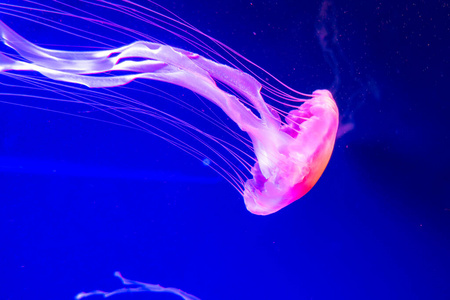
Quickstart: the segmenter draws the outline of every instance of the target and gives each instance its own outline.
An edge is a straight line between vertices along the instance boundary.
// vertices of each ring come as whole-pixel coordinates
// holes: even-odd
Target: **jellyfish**
[[[283,123],[278,113],[264,102],[261,93],[262,85],[250,75],[240,70],[221,64],[189,51],[153,42],[139,41],[117,48],[95,51],[71,51],[47,49],[36,45],[26,40],[0,21],[0,29],[2,41],[5,45],[15,50],[22,60],[0,53],[0,72],[17,71],[35,71],[52,80],[78,84],[93,88],[110,88],[125,85],[132,81],[145,79],[166,82],[186,88],[207,99],[222,109],[228,117],[238,125],[240,129],[248,134],[252,142],[256,161],[250,171],[253,177],[245,182],[242,193],[247,209],[254,214],[267,215],[276,212],[306,194],[315,184],[325,169],[331,156],[338,126],[338,109],[330,92],[326,90],[318,90],[313,93],[310,99],[288,113]],[[235,91],[249,102],[258,114],[249,109],[241,99],[219,87],[218,82]],[[126,72],[126,74],[103,76],[112,71]]]
[[[219,168],[215,170],[227,179],[240,193],[248,210],[256,215],[268,215],[276,212],[304,196],[317,182],[326,168],[332,154],[339,122],[338,109],[331,93],[326,90],[317,90],[310,94],[303,94],[284,86],[296,96],[291,96],[273,87],[241,64],[224,59],[220,61],[203,54],[168,45],[156,40],[140,39],[117,47],[107,45],[106,49],[82,51],[60,50],[39,46],[24,38],[0,20],[0,41],[14,53],[0,52],[0,75],[15,76],[20,79],[29,80],[26,74],[20,77],[20,73],[34,72],[56,83],[69,85],[73,88],[94,91],[90,94],[96,101],[85,102],[84,95],[72,95],[69,102],[86,103],[120,118],[127,116],[126,121],[138,128],[143,128],[141,121],[130,114],[139,113],[159,118],[189,134],[195,133],[194,140],[200,135],[219,144],[248,170],[248,177],[242,180],[240,172],[224,157],[223,162],[230,164],[235,173],[229,173]],[[115,99],[106,101],[96,90],[126,86],[135,81],[159,81],[185,88],[206,99],[221,109],[227,117],[235,123],[241,131],[248,134],[248,138],[236,137],[254,153],[249,166],[242,157],[247,155],[239,147],[212,136],[182,119],[174,118],[169,112],[159,111],[157,116],[144,99]],[[136,292],[168,292],[186,299],[199,299],[178,289],[128,280],[116,273],[126,287],[109,293],[101,291],[78,294],[77,299],[95,295],[111,296],[119,293]],[[80,9],[75,9],[80,15],[69,13],[62,10],[42,5],[31,10],[74,17],[109,27],[133,36],[149,37],[90,14],[86,17]],[[133,17],[154,26],[159,26],[149,16],[152,10],[140,7],[143,13],[137,12],[134,2],[125,1],[130,6],[101,2],[97,4]],[[162,21],[169,20],[187,34],[181,37],[190,39],[189,31],[197,33],[249,64],[265,72],[227,46],[202,33],[182,20],[158,14]],[[203,157],[197,149],[182,141],[182,137],[164,135],[164,129],[151,127],[157,135],[198,158],[206,165],[214,167],[212,159]],[[30,18],[27,8],[4,4],[6,8],[2,12],[26,19]],[[287,113],[267,103],[264,98],[277,102],[289,101],[291,110]],[[216,126],[220,126],[231,135],[236,134],[213,116],[201,115]],[[208,46],[192,38],[194,47],[208,50]],[[50,19],[42,20],[37,16],[35,22],[53,26]],[[164,25],[167,31],[171,32],[169,25]],[[276,81],[271,74],[265,73]],[[195,111],[195,106],[188,106]]]

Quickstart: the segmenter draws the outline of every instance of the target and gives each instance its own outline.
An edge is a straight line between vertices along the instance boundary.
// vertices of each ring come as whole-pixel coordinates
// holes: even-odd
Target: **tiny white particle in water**
[[[202,161],[205,166],[209,166],[211,162],[212,161],[208,158],[204,158],[206,159],[202,159],[204,160]]]

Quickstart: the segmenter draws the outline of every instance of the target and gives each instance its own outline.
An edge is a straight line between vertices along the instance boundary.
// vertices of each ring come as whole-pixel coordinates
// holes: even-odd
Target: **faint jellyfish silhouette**
[[[316,28],[316,35],[325,60],[329,66],[333,76],[333,81],[328,88],[332,94],[340,99],[340,122],[337,134],[337,138],[341,137],[355,128],[355,114],[364,104],[367,98],[372,98],[378,102],[380,98],[380,91],[375,81],[366,74],[363,74],[361,70],[357,70],[352,62],[352,60],[348,59],[339,39],[340,35],[338,24],[338,13],[332,0],[324,0],[320,7],[315,26]]]

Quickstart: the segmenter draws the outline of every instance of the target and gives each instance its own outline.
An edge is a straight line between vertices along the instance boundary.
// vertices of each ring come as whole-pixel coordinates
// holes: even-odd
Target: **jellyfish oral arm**
[[[255,214],[266,215],[277,211],[303,196],[311,189],[323,172],[331,156],[338,126],[338,111],[331,93],[325,90],[314,91],[312,98],[286,116],[285,123],[281,122],[280,116],[265,103],[260,93],[262,86],[255,78],[241,71],[184,50],[160,44],[140,41],[121,47],[109,50],[77,52],[45,49],[26,40],[0,21],[0,32],[2,42],[16,51],[24,60],[18,60],[0,53],[0,72],[15,71],[35,71],[54,80],[80,84],[90,87],[113,87],[123,85],[140,78],[166,82],[187,88],[216,104],[244,131],[248,133],[252,141],[257,161],[251,171],[253,177],[245,183],[243,195],[247,209]],[[219,88],[217,82],[224,84],[246,99],[258,113],[258,117],[237,97]],[[105,76],[110,71],[130,72],[125,75]]]
[[[227,66],[218,64],[199,55],[183,50],[160,44],[140,41],[122,47],[109,50],[80,52],[51,50],[40,47],[28,41],[10,29],[7,25],[0,21],[0,30],[3,43],[12,48],[30,63],[15,61],[3,55],[0,59],[0,71],[13,70],[23,70],[36,71],[47,77],[55,80],[73,83],[78,83],[93,88],[121,86],[140,78],[166,82],[184,87],[206,98],[220,107],[242,130],[247,131],[245,127],[258,127],[259,119],[234,96],[221,90],[213,79],[214,74],[217,79],[247,95],[252,95],[249,99],[258,110],[263,120],[270,123],[272,118],[259,92],[261,85],[249,75],[241,71],[233,69]],[[100,75],[111,71],[129,71],[130,75],[110,76],[106,77]],[[140,58],[140,61],[130,60]],[[95,74],[99,76],[90,76]]]
[[[104,299],[115,295],[129,293],[155,292],[172,294],[178,296],[184,300],[200,300],[199,298],[193,295],[187,293],[179,289],[170,287],[163,287],[159,285],[146,283],[127,279],[122,276],[120,272],[115,272],[114,275],[120,279],[122,283],[125,287],[109,292],[97,290],[90,292],[83,292],[76,295],[75,299],[77,300],[97,295],[102,295]]]

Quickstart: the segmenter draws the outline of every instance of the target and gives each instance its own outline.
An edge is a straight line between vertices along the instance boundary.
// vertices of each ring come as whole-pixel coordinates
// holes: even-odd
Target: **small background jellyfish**
[[[79,117],[4,104],[0,108],[0,204],[1,246],[2,294],[6,299],[71,298],[81,291],[112,290],[121,287],[110,275],[119,269],[126,278],[180,288],[202,299],[309,299],[313,298],[362,299],[398,298],[421,299],[448,299],[449,242],[447,238],[449,225],[448,155],[447,112],[445,81],[448,76],[448,47],[445,40],[448,7],[443,3],[337,2],[334,10],[340,48],[354,67],[355,73],[340,69],[341,82],[350,82],[355,75],[374,79],[380,92],[379,100],[368,97],[361,107],[358,101],[349,110],[359,108],[352,118],[356,128],[339,138],[330,165],[314,189],[294,206],[265,218],[255,217],[244,210],[240,196],[208,166],[186,154],[144,132],[85,118],[100,115],[90,108],[74,108],[73,103],[42,103],[30,98],[29,105],[75,114]],[[165,6],[200,29],[233,48],[277,76],[281,81],[301,91],[330,87],[336,75],[325,59],[316,32],[322,2],[242,3],[238,1],[183,1]],[[32,41],[63,48],[83,39],[53,30],[48,31],[4,14],[3,5],[0,18]],[[151,32],[166,43],[185,48],[181,40],[165,33]],[[110,19],[118,18],[113,14],[104,15],[105,10],[80,1],[80,8],[92,8],[92,13]],[[141,31],[149,29],[132,18],[122,18],[123,26]],[[355,89],[342,86],[337,102],[343,104]],[[157,104],[160,109],[186,111],[165,99]],[[69,19],[38,13],[33,16],[65,23]],[[1,100],[25,104],[27,100],[3,95]],[[169,91],[179,97],[196,97],[180,89]],[[93,46],[90,41],[77,45],[82,49]],[[94,28],[82,23],[76,25],[89,31]],[[189,119],[199,127],[202,119]],[[7,4],[23,5],[24,1],[14,1]],[[116,122],[102,114],[102,120]],[[155,295],[154,299],[165,299],[164,295]],[[9,91],[1,85],[0,93]],[[140,91],[133,97],[144,97]]]

